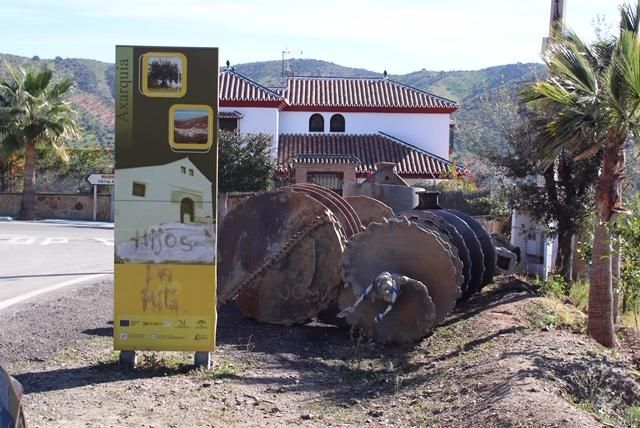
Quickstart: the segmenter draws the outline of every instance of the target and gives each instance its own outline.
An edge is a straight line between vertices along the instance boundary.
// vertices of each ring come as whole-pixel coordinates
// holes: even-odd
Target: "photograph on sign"
[[[152,97],[183,97],[186,91],[187,75],[187,61],[185,55],[175,52],[149,52],[142,55],[141,59],[142,65],[142,84],[141,91],[146,95]]]
[[[212,199],[212,183],[188,157],[167,164],[143,167],[118,169],[116,173],[118,184],[115,197],[118,202],[118,218],[122,220],[115,232],[116,263],[169,263],[173,262],[186,263],[215,263],[215,220]],[[140,209],[142,202],[151,209]]]
[[[212,135],[213,121],[212,119],[213,113],[210,107],[205,105],[188,105],[180,104],[171,107],[169,111],[169,144],[174,151],[209,151],[213,144],[213,139]]]

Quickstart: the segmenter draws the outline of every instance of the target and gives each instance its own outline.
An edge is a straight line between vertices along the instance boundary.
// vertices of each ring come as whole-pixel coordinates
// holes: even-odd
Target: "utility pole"
[[[544,53],[547,47],[549,38],[552,34],[555,28],[564,24],[564,21],[566,9],[566,0],[551,0],[549,27],[549,36],[543,38],[542,51]]]
[[[554,26],[558,23],[562,24],[563,23],[566,10],[566,4],[565,0],[551,0],[550,26],[550,35]]]
[[[548,36],[542,38],[542,55],[544,56],[548,46],[550,38],[555,30],[563,25],[564,21],[566,6],[566,0],[551,0],[550,6],[549,27]],[[550,272],[554,269],[555,263],[551,258],[553,253],[553,240],[548,240],[544,232],[538,231],[538,227],[536,227],[536,242],[538,242],[538,233],[541,234],[539,239],[543,241],[542,252],[544,269],[543,267],[544,276],[545,281]],[[538,173],[537,180],[539,186],[544,186],[544,176]],[[570,263],[573,263],[572,259]]]

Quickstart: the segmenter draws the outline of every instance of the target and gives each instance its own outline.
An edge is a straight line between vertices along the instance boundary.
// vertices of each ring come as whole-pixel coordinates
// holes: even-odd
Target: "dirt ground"
[[[116,427],[275,426],[314,426],[571,427],[640,426],[640,341],[634,331],[619,331],[621,346],[617,351],[604,350],[579,332],[584,329],[584,315],[556,301],[537,296],[522,282],[512,277],[492,286],[460,307],[430,336],[411,347],[381,347],[343,329],[319,323],[293,327],[265,325],[245,318],[234,304],[223,307],[218,320],[218,346],[211,371],[191,367],[192,355],[184,353],[143,353],[137,370],[121,371],[117,366],[117,354],[112,351],[112,283],[108,281],[58,291],[41,300],[12,307],[0,313],[0,362],[24,384],[27,419],[30,427]]]

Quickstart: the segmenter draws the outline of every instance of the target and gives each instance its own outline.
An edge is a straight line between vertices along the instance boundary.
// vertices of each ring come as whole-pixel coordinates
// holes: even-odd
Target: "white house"
[[[274,153],[281,172],[305,165],[308,181],[315,182],[321,175],[341,185],[355,169],[355,179],[362,179],[375,171],[376,162],[396,162],[396,172],[410,182],[449,177],[452,166],[449,157],[451,130],[451,114],[459,108],[455,102],[394,81],[386,77],[358,78],[326,77],[289,77],[284,88],[267,88],[227,67],[219,73],[220,100],[219,127],[224,130],[235,130],[245,133],[267,133],[274,137]]]

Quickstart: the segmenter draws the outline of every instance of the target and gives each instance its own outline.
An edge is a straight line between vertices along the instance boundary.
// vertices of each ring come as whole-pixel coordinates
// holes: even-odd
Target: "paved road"
[[[0,310],[19,299],[27,298],[41,292],[70,284],[107,276],[113,272],[113,227],[108,224],[93,224],[89,222],[0,222]]]

